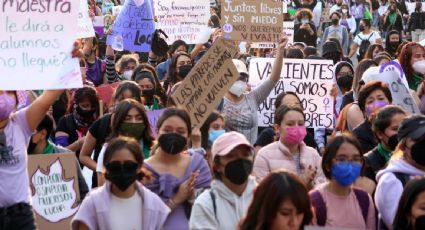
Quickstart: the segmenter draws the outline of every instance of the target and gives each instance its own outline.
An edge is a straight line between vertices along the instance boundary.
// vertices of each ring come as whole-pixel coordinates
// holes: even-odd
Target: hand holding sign
[[[283,57],[284,52],[286,48],[286,46],[288,42],[288,38],[286,34],[284,33],[282,33],[280,37],[279,42],[277,49],[278,49],[278,53],[280,53]]]

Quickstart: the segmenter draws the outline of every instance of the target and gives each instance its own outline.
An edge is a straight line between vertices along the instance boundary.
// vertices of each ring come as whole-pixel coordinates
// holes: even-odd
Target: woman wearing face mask
[[[55,137],[55,144],[65,147],[71,151],[76,152],[77,156],[78,157],[86,135],[89,128],[98,117],[99,109],[99,101],[96,90],[95,88],[87,86],[76,90],[74,94],[72,108],[72,113],[65,116],[60,119],[56,130]]]
[[[388,8],[388,10],[384,17],[384,22],[382,28],[385,33],[387,33],[391,30],[394,30],[399,31],[400,36],[403,30],[404,30],[403,25],[403,20],[402,15],[398,12],[397,5],[395,4],[391,4]]]
[[[370,179],[376,182],[376,175],[378,171],[384,168],[387,164],[391,157],[393,152],[398,144],[398,140],[397,133],[399,127],[401,123],[407,116],[406,112],[401,108],[397,106],[388,105],[382,108],[373,120],[372,130],[378,141],[378,145],[373,149],[365,155],[365,175]]]
[[[134,54],[125,54],[120,57],[117,61],[115,60],[116,56],[114,51],[109,44],[106,49],[106,76],[108,80],[108,83],[112,83],[125,80],[130,80],[133,73],[138,64],[138,55]]]
[[[365,41],[369,41],[369,44],[382,44],[382,40],[380,35],[378,31],[375,31],[372,29],[370,20],[366,19],[362,19],[360,20],[359,31],[360,31],[355,37],[352,44],[351,49],[348,56],[350,58],[356,54],[359,62],[364,58],[365,52],[367,48],[367,46],[362,47],[362,43]]]
[[[343,4],[342,6],[341,4],[341,10],[342,14],[341,15],[341,19],[340,23],[341,25],[346,27],[349,33],[349,37],[350,41],[351,41],[354,34],[356,33],[357,27],[356,21],[354,17],[350,14],[348,5],[347,4]]]
[[[393,59],[396,59],[398,54],[397,55],[397,50],[402,41],[400,36],[399,31],[393,30],[391,30],[388,34],[386,38],[385,47],[385,51],[389,53]]]
[[[399,203],[397,212],[392,226],[394,230],[414,230],[425,229],[425,212],[423,208],[425,201],[425,178],[415,178],[408,182],[405,187]]]
[[[163,112],[157,122],[158,144],[152,150],[151,156],[145,163],[146,168],[152,173],[154,179],[145,183],[146,187],[158,195],[170,207],[171,212],[166,221],[164,227],[165,230],[172,229],[188,229],[192,206],[194,198],[204,189],[210,187],[211,175],[207,162],[204,158],[204,149],[191,149],[187,151],[188,140],[192,133],[190,118],[185,110],[170,108]],[[192,148],[200,147],[200,141],[196,144],[192,138]]]
[[[425,13],[422,9],[422,4],[424,4],[420,1],[416,1],[416,5],[414,10],[415,11],[410,14],[410,16],[407,29],[408,33],[411,33],[412,41],[415,42],[419,42],[425,39]]]
[[[326,28],[323,34],[323,40],[322,38],[323,43],[327,41],[329,37],[333,37],[337,39],[339,39],[338,40],[342,46],[343,53],[346,54],[349,48],[349,37],[347,28],[341,25],[340,22],[341,18],[341,14],[337,12],[335,12],[330,15],[330,19],[332,23],[333,24]]]
[[[378,112],[383,107],[392,103],[392,96],[390,91],[388,87],[383,83],[379,81],[372,81],[367,84],[362,89],[359,94],[358,104],[366,120],[352,131],[353,135],[358,139],[361,144],[363,152],[367,152],[373,149],[378,144],[376,139],[372,131],[371,124],[371,119],[374,114]]]
[[[386,227],[391,229],[402,193],[407,181],[416,176],[425,176],[425,156],[424,152],[425,146],[425,116],[421,115],[413,115],[402,122],[399,128],[398,133],[399,144],[385,169],[379,171],[376,177],[378,183],[375,194],[375,202],[381,218]],[[383,229],[384,226],[378,226],[379,229]]]
[[[306,128],[304,125],[305,121],[304,111],[298,106],[293,107],[281,106],[276,110],[275,117],[275,122],[274,129],[279,135],[280,139],[262,148],[258,153],[255,159],[254,166],[254,174],[256,177],[257,181],[260,181],[273,171],[282,168],[299,176],[303,179],[308,188],[312,188],[321,183],[326,182],[322,171],[320,167],[321,158],[315,149],[307,146],[303,141],[307,133]]]
[[[225,94],[223,100],[223,110],[221,111],[225,117],[226,122],[225,125],[227,130],[232,131],[236,131],[245,135],[250,142],[251,143],[255,143],[258,133],[258,121],[257,110],[259,105],[266,99],[277,83],[279,81],[282,68],[283,58],[285,49],[288,39],[284,34],[280,40],[276,57],[274,61],[273,68],[269,78],[253,90],[248,93],[244,93],[247,90],[249,78],[247,67],[243,62],[237,59],[232,59],[239,73],[239,77],[238,79]]]
[[[353,67],[350,63],[343,61],[335,64],[334,69],[335,78],[338,88],[338,94],[336,98],[336,105],[335,103],[337,113],[339,113],[339,109],[341,106],[343,98],[343,96],[351,90],[353,82],[354,74],[354,69]]]
[[[143,102],[147,111],[157,110],[162,108],[166,105],[167,99],[165,92],[160,83],[158,79],[157,74],[155,70],[150,64],[142,63],[135,69],[132,78],[133,82],[134,81],[140,86],[142,90]]]
[[[213,111],[209,116],[200,129],[201,135],[201,144],[202,148],[206,150],[206,159],[210,167],[211,170],[212,167],[212,158],[211,149],[212,145],[217,138],[225,133],[224,126],[225,122],[224,117],[223,115],[216,111]]]
[[[0,190],[0,221],[3,229],[36,229],[34,222],[34,218],[30,202],[30,196],[28,187],[29,181],[27,169],[27,145],[30,140],[32,134],[44,117],[50,107],[64,90],[54,90],[56,91],[47,90],[31,104],[25,108],[17,111],[18,99],[16,91],[6,91],[0,90],[0,172],[1,183]]]
[[[398,57],[399,62],[403,69],[407,79],[410,89],[416,91],[419,87],[418,87],[424,79],[425,71],[425,48],[419,44],[414,42],[410,42],[402,48],[400,53]]]
[[[141,183],[137,181],[149,175],[141,170],[144,158],[140,153],[142,151],[137,141],[130,138],[119,137],[111,140],[105,152],[103,163],[105,167],[105,176],[107,183],[98,189],[92,191],[83,202],[72,221],[72,230],[95,229],[114,229],[118,230],[137,229],[151,229],[160,230],[162,227],[170,211],[157,195],[144,187]]]
[[[365,59],[371,59],[373,60],[379,53],[384,51],[384,47],[380,44],[374,44],[369,46],[364,56]]]
[[[254,155],[254,149],[244,135],[233,131],[224,134],[217,138],[212,147],[214,179],[211,184],[211,189],[205,191],[196,199],[190,221],[190,230],[211,229],[235,229],[240,221],[245,215],[253,195],[253,191],[256,186],[255,178],[248,176],[251,174]]]
[[[108,81],[105,74],[106,70],[106,63],[99,58],[98,59],[97,54],[99,46],[99,43],[96,37],[90,37],[92,38],[88,38],[84,39],[83,52],[86,63],[86,78],[96,86],[96,87],[102,84],[104,84],[108,83]]]
[[[313,14],[311,10],[304,8],[302,9],[296,13],[295,17],[297,21],[294,26],[294,42],[302,42],[310,46],[316,47],[317,45],[317,31],[315,26],[312,20],[313,18]]]
[[[192,63],[191,56],[187,53],[182,51],[173,55],[167,74],[167,75],[164,81],[164,88],[167,93],[167,95],[170,95],[172,89],[175,84],[185,79],[185,78],[189,73],[191,70],[193,66],[193,61]]]
[[[270,174],[259,184],[254,193],[254,197],[249,208],[246,216],[240,225],[240,230],[264,229],[275,230],[299,230],[310,224],[313,216],[307,189],[301,180],[294,174],[284,171],[278,171]]]
[[[356,139],[349,136],[341,135],[332,140],[327,146],[323,157],[322,166],[324,174],[329,181],[323,184],[318,188],[310,192],[310,197],[316,218],[313,221],[316,225],[329,227],[355,229],[375,229],[375,208],[372,199],[368,193],[360,189],[354,188],[351,185],[360,177],[363,161],[360,145]]]
[[[79,159],[82,164],[90,169],[94,171],[96,170],[97,160],[101,149],[107,138],[111,132],[111,120],[112,114],[116,111],[115,108],[118,103],[123,100],[129,98],[133,99],[140,103],[141,103],[141,87],[134,82],[130,81],[122,81],[117,87],[111,100],[113,103],[112,109],[112,113],[105,114],[105,115],[93,123],[90,127],[84,139],[83,145],[81,148]],[[92,187],[97,187],[97,178],[94,172],[92,179]],[[94,149],[94,155],[93,160],[91,157]]]
[[[154,138],[153,138],[148,118],[144,110],[143,105],[136,101],[132,99],[125,99],[118,104],[115,111],[112,116],[111,121],[111,133],[107,139],[111,139],[120,136],[125,136],[133,138],[138,141],[141,147],[144,158],[147,159],[150,155],[150,148],[152,147]],[[96,168],[96,172],[98,172],[98,185],[100,186],[104,183],[104,178],[102,178],[103,165],[98,163]],[[109,146],[105,143],[102,148],[99,154],[98,162],[102,162],[104,157],[105,149]]]

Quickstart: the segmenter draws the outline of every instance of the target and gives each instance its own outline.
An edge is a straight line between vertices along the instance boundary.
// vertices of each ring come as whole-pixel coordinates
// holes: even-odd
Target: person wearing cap
[[[323,37],[322,41],[326,42],[328,39],[332,37],[337,39],[341,45],[344,54],[348,54],[347,53],[349,46],[349,36],[347,28],[344,26],[340,25],[341,16],[338,12],[334,12],[330,15],[330,19],[332,23],[333,24],[329,26],[324,30]],[[323,51],[325,51],[324,48],[326,47],[323,47]]]
[[[245,135],[250,143],[255,143],[258,133],[258,117],[257,113],[258,107],[268,96],[278,82],[280,78],[284,54],[285,47],[287,43],[288,39],[286,35],[282,35],[281,39],[280,39],[276,56],[270,77],[253,90],[248,93],[245,93],[248,87],[249,74],[245,63],[237,59],[232,59],[240,75],[238,79],[225,94],[223,101],[222,112],[225,117],[225,129],[228,131],[236,131]]]
[[[386,168],[378,172],[376,178],[378,182],[375,194],[375,203],[380,214],[380,218],[387,227],[391,228],[397,209],[398,205],[404,186],[410,178],[421,176],[425,176],[425,116],[421,115],[413,115],[402,122],[398,130],[398,135],[399,143],[390,160]]]
[[[212,148],[213,162],[212,170],[214,174],[214,178],[211,184],[211,189],[205,191],[195,200],[189,222],[189,229],[193,230],[202,229],[237,229],[238,224],[245,215],[253,196],[253,192],[256,185],[254,177],[250,176],[253,167],[254,149],[245,136],[237,132],[232,131],[219,136],[213,144]]]

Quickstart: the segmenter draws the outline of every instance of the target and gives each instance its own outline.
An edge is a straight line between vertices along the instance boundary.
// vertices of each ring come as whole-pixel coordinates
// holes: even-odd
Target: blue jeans
[[[35,230],[36,228],[33,211],[30,205],[25,203],[19,203],[8,207],[0,208],[0,230]]]

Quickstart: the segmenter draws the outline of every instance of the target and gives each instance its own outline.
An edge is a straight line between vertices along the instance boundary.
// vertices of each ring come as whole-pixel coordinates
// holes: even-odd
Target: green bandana
[[[43,154],[50,154],[54,153],[54,145],[49,141],[47,141],[47,144],[43,151]]]
[[[418,87],[423,80],[423,76],[415,74],[414,74],[409,82],[409,86],[412,90],[416,91]]]
[[[384,156],[384,158],[387,163],[390,159],[392,154],[391,151],[386,150],[382,145],[380,142],[377,147],[378,152],[383,158]]]
[[[390,24],[394,25],[396,21],[397,15],[396,13],[390,13],[388,17],[390,22]]]

